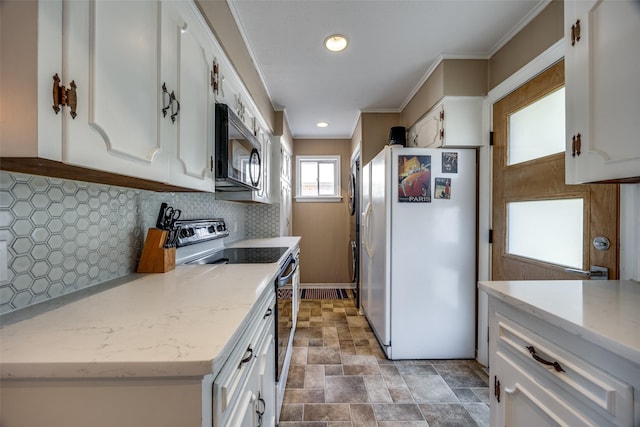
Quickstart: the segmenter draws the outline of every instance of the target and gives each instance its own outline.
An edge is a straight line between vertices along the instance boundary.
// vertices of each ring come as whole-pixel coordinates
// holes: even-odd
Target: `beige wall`
[[[311,203],[293,202],[293,235],[301,236],[301,283],[350,283],[348,267],[349,257],[349,215],[346,195],[348,182],[351,150],[351,139],[295,139],[294,144],[294,155],[341,155],[341,193],[343,197],[342,201],[338,203]]]
[[[32,106],[37,105],[37,69],[37,37],[38,31],[37,24],[38,6],[37,2],[19,1],[0,1],[0,74],[3,82],[12,82],[12,84],[0,84],[0,155],[5,156],[24,155],[37,156],[36,145],[32,143],[38,139],[37,129],[38,111]],[[34,147],[34,152],[25,153],[25,148]]]
[[[359,117],[351,139],[351,153],[355,152],[358,148],[362,141],[362,117]]]
[[[217,39],[235,68],[271,130],[275,129],[275,112],[270,100],[243,40],[227,2],[220,0],[195,0],[198,6]]]
[[[562,0],[554,0],[524,28],[489,59],[489,91],[495,87],[519,69],[528,63],[564,36],[564,5]]]
[[[488,74],[488,60],[461,59],[451,60],[443,60],[444,70],[444,87],[443,92],[445,96],[485,96],[488,92],[487,88]]]
[[[487,60],[463,59],[443,59],[435,68],[427,80],[410,101],[401,113],[401,124],[407,128],[412,126],[444,96],[485,96],[487,92],[488,71]]]
[[[427,80],[414,96],[403,110],[401,114],[401,122],[407,129],[416,122],[439,100],[444,96],[444,64],[440,63],[431,74]]]
[[[361,164],[364,165],[370,161],[388,143],[389,132],[391,127],[400,125],[400,117],[399,113],[362,113],[360,118],[361,124]]]

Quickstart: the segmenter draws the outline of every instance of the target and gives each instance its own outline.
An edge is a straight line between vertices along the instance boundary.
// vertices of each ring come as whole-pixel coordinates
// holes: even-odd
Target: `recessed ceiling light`
[[[322,128],[328,127],[328,123],[326,122],[319,122],[318,124],[317,122],[317,127]]]
[[[329,50],[333,52],[339,52],[345,49],[348,43],[346,37],[342,35],[338,34],[334,34],[327,37],[324,42],[325,47]]]

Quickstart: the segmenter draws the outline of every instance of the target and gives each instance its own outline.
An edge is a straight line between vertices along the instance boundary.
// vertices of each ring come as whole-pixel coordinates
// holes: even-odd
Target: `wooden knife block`
[[[167,238],[168,231],[155,228],[150,228],[148,231],[137,271],[139,273],[163,273],[175,269],[175,247],[169,248],[163,248]]]

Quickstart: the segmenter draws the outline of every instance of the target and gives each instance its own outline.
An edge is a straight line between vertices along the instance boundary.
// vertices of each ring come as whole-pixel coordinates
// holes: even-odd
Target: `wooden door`
[[[572,267],[588,271],[592,265],[608,267],[610,279],[618,278],[619,187],[615,184],[581,185],[565,185],[565,151],[510,165],[508,161],[510,126],[510,116],[563,87],[564,83],[564,64],[562,60],[493,105],[494,148],[493,153],[493,217],[492,280],[569,279],[586,279],[583,275],[567,272],[565,265],[515,254],[510,248],[508,225],[508,212],[517,202],[573,200],[581,201],[582,218],[575,219],[582,222],[582,265]],[[566,242],[541,230],[534,230],[535,238],[529,240],[531,244],[545,244],[551,250]],[[596,237],[606,237],[611,244],[608,250],[597,250],[592,243]]]

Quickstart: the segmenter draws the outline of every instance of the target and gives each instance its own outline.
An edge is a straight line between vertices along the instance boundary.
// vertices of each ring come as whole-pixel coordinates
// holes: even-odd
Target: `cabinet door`
[[[213,123],[214,116],[213,95],[210,83],[210,74],[213,58],[212,53],[206,49],[208,37],[206,31],[188,2],[164,2],[163,14],[166,43],[162,46],[168,60],[163,60],[169,93],[174,90],[181,109],[175,120],[162,120],[163,137],[166,137],[166,144],[172,152],[170,167],[170,180],[171,184],[212,192],[214,187],[211,169],[213,150]],[[171,111],[166,112],[171,116]]]
[[[257,427],[256,418],[256,396],[252,390],[248,389],[242,393],[238,404],[232,413],[229,421],[226,425],[230,427]]]
[[[637,47],[637,42],[640,38],[640,8],[637,1],[565,1],[565,40],[566,100],[567,120],[566,183],[581,183],[624,178],[640,177],[640,145],[637,138],[640,133],[640,121],[637,114],[640,109],[640,87],[637,83],[637,74],[640,67],[640,51]]]
[[[283,146],[281,149],[281,161],[280,165],[281,171],[280,170],[281,179],[285,181],[291,185],[291,155]]]
[[[538,427],[563,425],[576,427],[593,425],[570,407],[566,405],[560,394],[556,394],[543,387],[524,366],[519,366],[519,361],[504,352],[497,352],[491,367],[491,376],[493,396],[491,402],[491,425],[500,426],[518,426],[529,425]]]
[[[257,362],[260,372],[260,387],[258,399],[258,426],[276,426],[276,399],[275,368],[275,343],[273,334],[269,334],[266,339],[259,353]],[[273,321],[270,327],[273,331]]]
[[[442,110],[440,114],[441,124],[441,129],[440,134],[442,147],[478,147],[482,145],[481,141],[482,131],[482,97],[449,97],[444,99]]]
[[[291,235],[292,231],[292,200],[291,187],[289,183],[282,181],[281,184],[280,207],[280,236],[287,236]]]
[[[441,105],[427,114],[416,126],[414,131],[415,133],[415,137],[413,141],[410,141],[410,146],[421,147],[438,147],[442,145],[443,134],[441,134],[442,126],[442,118],[443,110]]]
[[[168,153],[163,148],[160,135],[161,76],[159,72],[161,65],[160,43],[162,32],[160,2],[136,1],[118,2],[97,0],[95,1],[65,1],[63,25],[63,59],[65,80],[74,80],[77,86],[78,104],[76,119],[66,118],[63,127],[63,161],[80,166],[164,182],[168,179]]]

